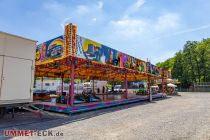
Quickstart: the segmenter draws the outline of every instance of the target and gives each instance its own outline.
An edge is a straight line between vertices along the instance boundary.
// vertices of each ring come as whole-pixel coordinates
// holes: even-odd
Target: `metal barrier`
[[[200,88],[178,88],[178,92],[210,92],[210,86],[209,88],[205,88],[204,86],[204,88],[202,87]]]

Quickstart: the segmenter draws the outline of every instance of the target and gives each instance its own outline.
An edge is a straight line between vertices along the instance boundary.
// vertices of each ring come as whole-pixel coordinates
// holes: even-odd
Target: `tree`
[[[157,63],[156,65],[159,67],[166,69],[172,70],[174,63],[174,58],[170,58],[165,61],[161,63],[162,62]]]
[[[172,78],[175,78],[182,82],[182,87],[188,87],[194,83],[206,82],[210,82],[210,38],[206,39],[201,40],[203,41],[187,41],[184,46],[183,49],[176,53],[174,57],[172,58],[167,59],[166,61],[157,63],[157,66],[167,69],[170,69],[172,72]]]

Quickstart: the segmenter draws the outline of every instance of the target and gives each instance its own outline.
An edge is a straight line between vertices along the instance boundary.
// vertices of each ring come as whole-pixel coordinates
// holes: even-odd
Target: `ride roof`
[[[37,46],[36,53],[35,76],[40,77],[60,77],[69,78],[70,76],[72,63],[75,66],[74,73],[75,78],[82,79],[92,79],[112,81],[123,81],[126,77],[128,81],[132,81],[147,80],[148,76],[152,77],[157,79],[162,77],[166,78],[170,78],[170,71],[160,68],[148,62],[141,60],[122,52],[116,50],[94,41],[83,37],[76,34],[77,26],[73,24],[68,24],[65,28],[65,34],[45,42]]]

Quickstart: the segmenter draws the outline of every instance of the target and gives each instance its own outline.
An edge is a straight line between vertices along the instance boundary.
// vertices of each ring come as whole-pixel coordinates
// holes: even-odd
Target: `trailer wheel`
[[[0,118],[4,118],[3,117],[5,113],[5,109],[6,111],[5,107],[0,107]]]

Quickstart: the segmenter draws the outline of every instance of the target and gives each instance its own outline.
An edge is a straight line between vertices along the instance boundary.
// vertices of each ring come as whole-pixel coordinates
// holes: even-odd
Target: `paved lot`
[[[210,93],[181,93],[181,96],[176,96],[163,100],[154,101],[153,103],[146,103],[148,102],[139,103],[123,106],[85,113],[72,116],[62,115],[45,116],[45,117],[41,119],[28,113],[18,115],[14,120],[8,119],[0,120],[0,129],[26,129],[51,130],[54,132],[62,132],[65,136],[57,137],[50,137],[50,139],[79,139],[77,140],[84,139],[124,139],[129,140],[134,139],[151,140],[160,139],[164,140],[169,139],[177,140],[184,139],[210,139]],[[30,137],[32,139],[49,139],[49,137]],[[18,137],[16,139],[24,140],[25,139],[29,140],[29,137]]]

